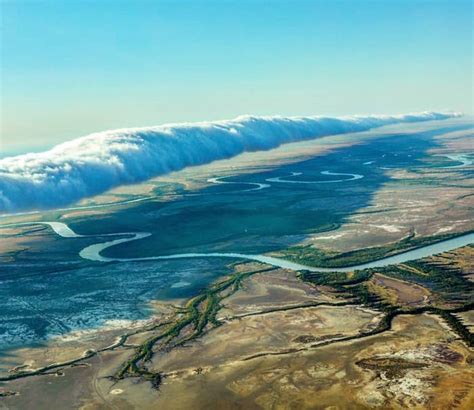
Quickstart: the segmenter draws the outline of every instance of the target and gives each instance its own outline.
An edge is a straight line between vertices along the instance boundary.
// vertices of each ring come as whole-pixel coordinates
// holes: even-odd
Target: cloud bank
[[[91,134],[59,145],[46,152],[22,155],[0,159],[0,212],[12,212],[59,207],[74,203],[81,199],[99,194],[119,185],[136,183],[190,166],[203,164],[232,157],[247,151],[269,150],[283,144],[335,134],[363,131],[390,124],[448,119],[459,114],[425,113],[390,116],[361,116],[334,118],[328,117],[268,117],[242,116],[232,120],[184,124],[172,124],[153,127],[113,130]]]

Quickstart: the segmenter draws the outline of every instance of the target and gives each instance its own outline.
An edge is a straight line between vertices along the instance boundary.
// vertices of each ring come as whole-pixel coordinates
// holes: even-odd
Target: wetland
[[[454,404],[467,409],[472,402],[472,317],[473,302],[472,205],[473,171],[465,141],[472,140],[472,124],[453,119],[451,124],[398,128],[295,144],[285,150],[246,154],[241,157],[160,177],[122,193],[111,193],[79,207],[0,219],[1,248],[0,291],[6,307],[2,309],[0,333],[2,396],[0,403],[8,408],[28,408],[39,389],[51,389],[57,408],[150,408],[159,403],[166,408],[206,408],[214,397],[227,409],[237,401],[248,408],[296,407],[319,408],[336,405],[333,398],[339,394],[343,403],[356,403],[361,408],[390,406],[395,401],[401,405],[427,408]],[[278,265],[238,258],[205,257],[208,253],[264,255],[300,265]],[[81,258],[81,250],[113,240],[114,246],[101,247],[102,261]],[[157,256],[203,253],[200,257],[158,260]],[[108,195],[124,202],[119,206],[97,206],[108,201]],[[44,222],[64,224],[62,237]],[[39,401],[36,408],[46,408],[48,403]],[[389,264],[372,263],[388,257]],[[130,233],[150,234],[135,239]],[[435,392],[445,389],[443,398]]]

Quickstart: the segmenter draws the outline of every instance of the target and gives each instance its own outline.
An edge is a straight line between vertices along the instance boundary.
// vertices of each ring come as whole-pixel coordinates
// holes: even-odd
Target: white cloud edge
[[[120,185],[141,182],[153,177],[182,169],[188,166],[205,164],[216,160],[230,158],[243,152],[265,150],[275,148],[282,144],[337,134],[362,131],[386,125],[446,119],[462,116],[458,113],[423,112],[403,115],[379,115],[340,117],[323,117],[241,116],[236,119],[210,122],[167,124],[153,127],[127,128],[95,133],[60,144],[45,152],[26,154],[0,159],[0,212],[13,212],[37,209],[48,209],[68,205],[87,197],[97,195]]]

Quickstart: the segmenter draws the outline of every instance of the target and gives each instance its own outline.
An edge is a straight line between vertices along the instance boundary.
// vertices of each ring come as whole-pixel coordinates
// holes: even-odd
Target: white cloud
[[[141,182],[152,177],[191,166],[231,157],[246,151],[268,150],[282,144],[334,134],[361,131],[389,124],[445,119],[458,114],[421,113],[396,116],[376,116],[333,118],[325,117],[265,117],[243,116],[233,120],[187,124],[172,124],[153,127],[115,130],[96,133],[61,144],[46,152],[23,155],[0,159],[0,211],[7,212],[58,207],[73,203],[83,198],[99,194],[119,185]]]

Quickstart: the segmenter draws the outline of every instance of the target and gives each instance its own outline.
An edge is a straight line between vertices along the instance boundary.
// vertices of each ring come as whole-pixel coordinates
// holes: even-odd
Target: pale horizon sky
[[[109,129],[156,125],[166,123],[225,119],[244,114],[265,115],[319,115],[392,114],[430,110],[434,111],[453,110],[473,114],[473,63],[472,2],[468,0],[445,0],[247,1],[100,1],[1,1],[1,117],[0,156],[47,148],[55,144],[93,132]]]

